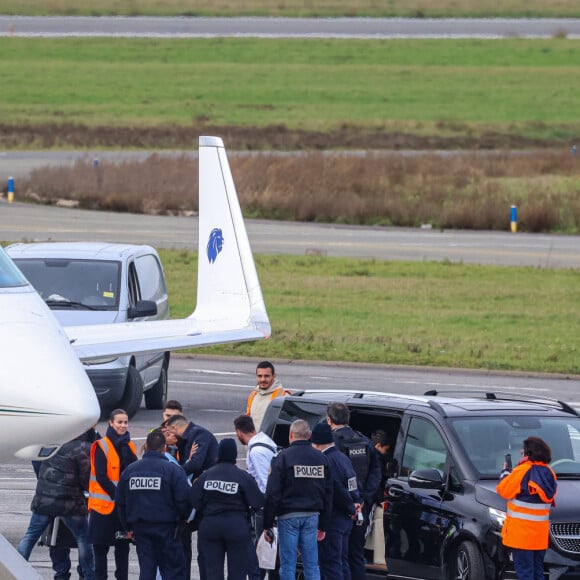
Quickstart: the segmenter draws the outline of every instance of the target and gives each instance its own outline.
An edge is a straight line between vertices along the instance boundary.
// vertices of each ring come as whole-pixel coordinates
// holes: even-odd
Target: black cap
[[[237,446],[235,440],[232,438],[227,438],[220,441],[218,445],[218,461],[224,463],[222,462],[236,463],[237,455]]]
[[[311,442],[317,444],[326,444],[333,443],[334,441],[331,429],[327,422],[321,422],[316,424],[312,432],[311,438]]]

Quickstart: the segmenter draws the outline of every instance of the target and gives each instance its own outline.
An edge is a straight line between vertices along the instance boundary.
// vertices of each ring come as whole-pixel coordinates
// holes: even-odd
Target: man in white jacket
[[[234,427],[238,440],[244,445],[248,447],[248,451],[246,460],[248,473],[255,479],[261,492],[265,493],[268,476],[272,459],[277,453],[277,447],[274,441],[263,432],[257,432],[252,417],[245,415],[241,415],[234,420]],[[257,561],[252,560],[251,570],[248,575],[251,580],[262,580],[265,576],[265,570],[260,570]],[[258,532],[262,529],[263,515],[263,510],[259,510],[255,515],[255,528]],[[273,580],[279,578],[276,570],[270,570],[268,579]],[[254,543],[258,542],[256,537]]]
[[[276,376],[274,367],[272,363],[268,361],[263,361],[258,364],[256,371],[257,386],[250,394],[248,398],[246,414],[252,417],[256,430],[260,431],[263,418],[270,401],[277,397],[291,394],[290,391],[286,390]]]

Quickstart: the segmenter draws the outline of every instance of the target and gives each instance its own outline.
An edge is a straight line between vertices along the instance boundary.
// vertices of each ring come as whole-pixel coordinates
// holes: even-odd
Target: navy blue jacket
[[[326,531],[332,509],[333,493],[333,488],[326,457],[312,446],[309,440],[296,440],[278,455],[272,459],[271,470],[267,483],[266,494],[266,503],[264,513],[264,529],[272,528],[275,517],[294,512],[318,512],[320,516],[318,530]]]
[[[192,475],[194,479],[198,477],[205,470],[215,465],[217,461],[217,455],[218,443],[216,438],[210,431],[205,428],[190,422],[188,426],[179,439],[177,446],[179,451],[180,463],[188,476]],[[188,459],[193,443],[198,443],[198,449],[191,459]]]
[[[365,504],[371,505],[375,502],[378,489],[380,485],[382,475],[379,452],[375,449],[371,440],[364,436],[368,460],[368,466],[366,476],[358,479],[358,488],[363,500]],[[333,431],[334,440],[337,447],[340,451],[344,453],[343,444],[344,439],[355,437],[357,434],[350,426],[346,425],[338,428]]]
[[[337,449],[335,445],[326,449],[323,453],[327,459],[329,464],[330,474],[333,484],[333,499],[332,516],[331,521],[333,526],[339,525],[345,519],[351,522],[351,518],[356,512],[355,503],[362,503],[362,499],[358,490],[355,472],[351,462],[348,457]]]
[[[191,503],[198,513],[195,517],[205,517],[226,514],[238,513],[249,516],[250,509],[260,509],[264,504],[264,496],[259,489],[257,484],[253,477],[232,463],[223,462],[218,464],[204,472],[193,484],[190,490],[189,497]]]
[[[187,477],[182,469],[174,463],[169,461],[163,453],[155,451],[146,451],[142,459],[128,466],[121,475],[115,496],[115,504],[123,529],[132,530],[135,524],[146,523],[174,524],[189,515],[191,508],[188,498],[190,488]]]

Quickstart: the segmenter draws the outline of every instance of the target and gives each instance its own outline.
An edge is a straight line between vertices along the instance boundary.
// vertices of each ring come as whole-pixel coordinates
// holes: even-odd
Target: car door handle
[[[403,495],[403,491],[401,488],[397,487],[389,487],[388,492],[387,492],[389,497],[394,498],[402,497]]]

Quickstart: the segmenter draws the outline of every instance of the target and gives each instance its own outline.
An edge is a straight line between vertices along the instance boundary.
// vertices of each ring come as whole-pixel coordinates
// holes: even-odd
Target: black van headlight
[[[489,516],[492,522],[497,528],[501,530],[505,521],[506,517],[506,512],[492,507],[488,507]]]

